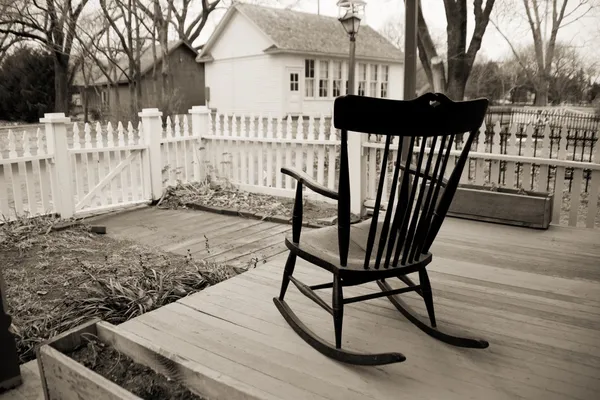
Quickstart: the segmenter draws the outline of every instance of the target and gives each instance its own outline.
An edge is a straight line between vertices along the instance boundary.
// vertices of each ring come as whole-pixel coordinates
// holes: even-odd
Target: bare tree
[[[436,91],[445,92],[449,97],[459,100],[463,99],[467,82],[489,21],[495,0],[486,0],[484,5],[483,0],[473,0],[473,9],[475,24],[470,41],[467,47],[467,13],[468,9],[466,0],[444,0],[447,24],[446,35],[447,42],[446,51],[446,62],[444,63],[438,46],[436,46],[424,17],[420,3],[418,10],[418,33],[417,42],[419,58],[430,84]]]
[[[69,83],[71,78],[69,64],[77,22],[89,0],[79,0],[78,4],[70,0],[47,0],[40,2],[33,0],[18,0],[13,2],[2,3],[4,9],[0,16],[0,34],[7,34],[24,39],[36,41],[46,46],[54,58],[55,88],[55,105],[56,111],[68,112],[69,104]]]
[[[135,119],[136,112],[140,107],[142,95],[142,89],[140,84],[141,78],[141,58],[143,42],[143,38],[141,34],[141,18],[137,0],[111,0],[111,3],[107,3],[107,0],[100,0],[101,9],[106,19],[112,28],[111,30],[117,37],[124,55],[128,62],[126,78],[129,84],[130,106],[130,118]]]
[[[9,50],[12,46],[24,40],[22,37],[17,36],[7,33],[0,33],[0,65],[1,65]]]
[[[558,104],[565,101],[574,102],[582,102],[584,98],[584,92],[589,85],[595,74],[595,64],[583,58],[578,48],[567,43],[557,41],[554,48],[553,60],[550,69],[546,71],[548,87],[548,103]],[[536,91],[540,72],[534,44],[517,49],[517,56],[513,56],[512,64],[518,67],[522,81],[526,82],[526,86]]]
[[[535,105],[544,106],[548,104],[548,99],[551,73],[555,56],[558,34],[560,29],[581,19],[595,7],[591,0],[521,0],[523,9],[519,9],[517,1],[513,0],[505,3],[505,7],[499,12],[497,18],[491,22],[508,44],[513,54],[524,70],[527,71],[523,57],[524,53],[520,51],[511,38],[505,33],[507,29],[501,29],[498,18],[508,18],[512,21],[520,15],[525,13],[527,25],[532,36],[535,61],[537,65],[536,74],[530,76],[536,93],[535,100]]]
[[[392,15],[386,19],[381,29],[380,28],[380,33],[390,41],[393,45],[399,49],[403,50],[404,46],[404,14]]]
[[[85,120],[88,121],[88,94],[93,90],[100,97],[99,88],[95,83],[102,75],[106,78],[108,90],[113,88],[115,108],[119,109],[120,99],[118,85],[119,77],[125,77],[129,80],[129,72],[119,61],[124,54],[120,47],[120,43],[111,36],[111,25],[102,12],[98,15],[93,15],[81,20],[75,37],[77,42],[76,51],[80,60],[78,68],[81,80],[81,95]]]
[[[168,98],[166,94],[171,92],[170,71],[170,66],[168,54],[169,52],[169,26],[173,21],[173,15],[175,11],[174,0],[167,0],[163,8],[159,0],[153,0],[151,8],[145,6],[142,1],[138,0],[140,9],[152,20],[152,31],[157,35],[161,51],[161,91],[160,98],[164,99]],[[156,72],[155,70],[158,58],[156,51],[155,41],[152,45],[154,72],[154,77],[156,80]],[[186,7],[190,4],[188,3]],[[187,12],[187,10],[182,11]]]
[[[183,40],[192,45],[198,39],[208,20],[209,16],[221,2],[221,0],[213,0],[212,2],[208,0],[168,0],[174,17],[174,20],[169,19],[176,29],[179,39]],[[201,5],[201,9],[196,11],[198,3]]]

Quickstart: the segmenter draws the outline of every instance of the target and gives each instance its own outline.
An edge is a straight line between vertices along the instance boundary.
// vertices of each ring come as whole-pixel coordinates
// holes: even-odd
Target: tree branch
[[[16,31],[12,29],[0,28],[0,33],[10,34],[24,38],[35,40],[40,42],[43,44],[47,44],[47,40],[44,38],[36,34],[24,31]]]

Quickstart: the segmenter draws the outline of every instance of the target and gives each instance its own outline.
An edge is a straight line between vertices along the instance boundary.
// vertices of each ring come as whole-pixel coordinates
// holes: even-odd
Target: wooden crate
[[[528,192],[521,194],[516,190],[503,188],[499,188],[495,191],[491,191],[487,188],[475,185],[461,185],[457,190],[448,212],[448,216],[519,226],[542,229],[548,229],[552,219],[553,195],[548,193]]]

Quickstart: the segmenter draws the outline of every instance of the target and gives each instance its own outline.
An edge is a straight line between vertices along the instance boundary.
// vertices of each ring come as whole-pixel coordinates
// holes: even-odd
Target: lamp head
[[[337,3],[339,14],[339,20],[346,31],[351,37],[355,36],[358,32],[361,20],[364,19],[366,2],[363,0],[339,0]]]

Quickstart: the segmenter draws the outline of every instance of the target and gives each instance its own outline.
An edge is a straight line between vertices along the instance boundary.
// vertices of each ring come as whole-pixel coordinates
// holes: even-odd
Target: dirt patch
[[[0,259],[2,263],[2,272],[7,288],[8,313],[13,317],[12,330],[16,337],[21,364],[35,358],[34,349],[39,343],[95,317],[117,324],[210,286],[235,275],[235,270],[228,266],[194,260],[191,255],[182,256],[92,233],[89,227],[84,225],[58,231],[50,229],[59,222],[56,218],[45,217],[33,219],[24,219],[0,226]]]
[[[148,367],[136,363],[130,358],[111,347],[93,338],[87,338],[87,344],[68,354],[71,358],[137,396],[146,400],[160,400],[164,399],[179,400],[199,400],[203,398],[196,395],[179,383],[153,371]]]
[[[174,208],[186,208],[186,204],[191,203],[205,206],[227,208],[235,210],[261,214],[267,217],[272,216],[285,216],[291,218],[295,199],[241,191],[226,183],[197,184],[179,185],[168,189],[159,207]],[[337,217],[337,204],[304,198],[303,203],[303,222],[317,223],[321,219]]]

